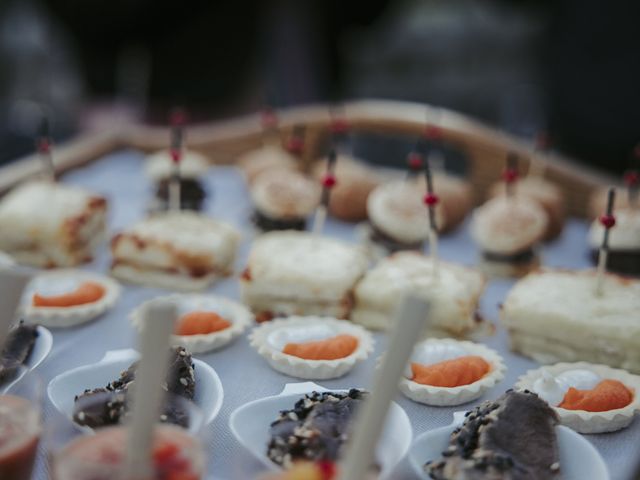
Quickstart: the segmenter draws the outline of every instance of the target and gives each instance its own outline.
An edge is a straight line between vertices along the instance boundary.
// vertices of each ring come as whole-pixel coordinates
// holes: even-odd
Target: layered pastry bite
[[[433,480],[468,479],[508,479],[517,480],[540,479],[561,479],[561,468],[557,436],[555,430],[558,420],[553,410],[534,393],[509,391],[496,400],[484,402],[467,414],[463,425],[455,429],[451,435],[449,446],[444,452],[442,460],[428,461],[425,465],[425,471]]]
[[[353,288],[368,266],[368,260],[362,248],[333,239],[302,232],[287,231],[264,234],[255,240],[249,255],[247,266],[240,279],[242,301],[252,309],[258,322],[268,320],[276,316],[297,315],[323,315],[339,318],[346,318],[351,310],[353,302]]]
[[[73,420],[80,425],[92,428],[101,428],[106,426],[119,424],[130,415],[129,408],[130,389],[134,383],[138,362],[135,362],[115,380],[103,388],[89,389],[76,396],[73,415]],[[190,400],[194,399],[196,387],[195,372],[191,354],[182,347],[174,347],[171,351],[171,358],[164,388],[168,392],[178,397],[182,397]],[[188,417],[182,405],[168,397],[164,410],[160,417],[160,421],[186,426]]]
[[[192,212],[180,211],[160,214],[144,220],[120,233],[112,239],[111,248],[113,259],[111,271],[114,276],[125,281],[175,290],[202,290],[219,277],[230,275],[240,237],[239,233],[229,225]]]
[[[241,170],[248,185],[251,185],[260,174],[266,171],[273,169],[298,170],[298,162],[296,158],[280,146],[275,144],[268,144],[260,148],[247,152],[238,159],[238,165]]]
[[[373,349],[373,339],[371,334],[362,328],[350,322],[327,317],[291,317],[265,323],[253,330],[250,336],[250,343],[267,361],[275,370],[290,376],[306,379],[327,379],[341,377],[353,369],[356,364],[365,360]]]
[[[271,169],[258,175],[250,187],[251,195],[255,209],[253,220],[256,226],[263,231],[278,230],[305,230],[307,224],[306,219],[314,211],[320,200],[321,189],[319,184],[303,174],[292,170],[278,169]]]
[[[103,197],[75,187],[43,181],[33,181],[18,186],[0,201],[0,249],[10,255],[19,263],[45,268],[66,267],[77,265],[91,260],[97,246],[104,238],[106,226],[107,200]]]
[[[551,240],[557,238],[563,229],[566,216],[565,201],[564,196],[560,188],[555,184],[539,176],[532,176],[530,175],[518,181],[514,195],[527,197],[537,202],[546,212],[548,219],[548,223],[544,236],[544,240]],[[505,188],[504,182],[498,182],[489,189],[489,195],[491,198],[503,196]]]
[[[192,353],[202,353],[217,350],[227,345],[240,336],[253,321],[253,315],[244,305],[225,298],[213,295],[183,294],[176,294],[155,298],[143,303],[132,312],[131,317],[133,324],[141,331],[149,308],[155,303],[168,301],[175,304],[178,314],[172,339],[172,344],[176,346],[182,346]]]
[[[640,409],[640,401],[637,396],[640,386],[640,377],[619,369],[615,369],[602,365],[597,365],[584,362],[576,363],[561,363],[529,371],[518,379],[516,388],[533,391],[555,409],[561,423],[581,433],[589,434],[615,431],[626,427],[633,421],[635,413]]]
[[[354,292],[355,305],[351,315],[351,320],[371,329],[389,329],[394,318],[394,312],[405,295],[412,294],[427,299],[430,305],[428,333],[440,336],[460,336],[470,332],[480,324],[482,318],[477,314],[478,304],[486,283],[484,276],[475,269],[439,260],[435,268],[433,259],[419,252],[399,252],[382,260],[359,281]]]
[[[475,210],[471,227],[472,236],[481,251],[481,269],[490,276],[515,277],[523,276],[539,266],[540,262],[537,246],[544,236],[548,225],[548,218],[543,208],[535,201],[527,197],[515,195],[507,197],[503,195],[490,200]]]
[[[362,221],[367,219],[367,202],[370,192],[379,185],[381,180],[375,171],[359,160],[343,154],[338,154],[334,172],[338,180],[332,189],[329,201],[329,212],[333,217],[350,222]],[[313,170],[314,177],[319,181],[326,175],[326,162],[322,161],[315,164]]]
[[[628,209],[615,209],[615,225],[610,229],[608,243],[607,270],[626,275],[640,276],[640,208]],[[597,264],[599,255],[599,251],[604,233],[604,227],[599,220],[595,220],[591,226],[588,236],[591,259]]]
[[[8,380],[15,378],[21,368],[30,358],[39,335],[37,325],[27,324],[21,322],[11,329],[8,334],[3,347],[0,353],[0,385],[2,385]]]
[[[360,406],[369,393],[352,388],[348,393],[326,392],[321,393],[315,392],[306,395],[296,403],[292,409],[281,411],[270,427],[270,440],[267,447],[267,457],[276,464],[288,469],[300,461],[337,461],[349,436],[350,425],[354,417],[354,413]]]
[[[92,320],[98,317],[114,306],[120,295],[120,285],[112,279],[102,275],[79,270],[59,270],[40,274],[33,279],[27,287],[24,302],[21,308],[21,313],[28,322],[35,323],[54,328],[75,326]]]
[[[202,205],[206,197],[206,191],[200,180],[206,173],[210,167],[208,159],[200,153],[190,150],[185,150],[180,160],[180,202],[181,208],[198,211],[202,209]],[[149,156],[146,161],[145,170],[148,177],[154,182],[156,198],[151,210],[167,210],[169,205],[169,186],[174,170],[174,163],[169,150],[163,150]]]
[[[533,273],[517,282],[508,294],[501,308],[501,320],[509,332],[511,349],[530,357],[541,363],[586,361],[625,369],[640,374],[640,281],[611,274],[604,274],[601,296],[596,294],[596,274],[594,270],[576,271],[554,270],[550,269]]]
[[[437,172],[433,174],[433,182],[435,194],[438,196],[442,205],[444,222],[440,229],[443,234],[452,231],[462,223],[473,207],[473,198],[471,186],[468,182],[458,177],[444,173]]]
[[[463,404],[479,398],[487,390],[503,379],[506,368],[502,358],[493,350],[483,345],[465,341],[458,341],[450,339],[429,339],[418,343],[415,347],[404,375],[400,381],[400,390],[411,400],[429,405],[442,406],[451,406]]]
[[[370,240],[376,244],[391,252],[402,250],[421,250],[425,241],[428,237],[430,229],[428,218],[427,209],[423,202],[426,189],[421,179],[416,179],[392,181],[379,186],[372,191],[367,200],[367,209],[369,220],[371,225]],[[436,223],[440,226],[446,221],[442,207],[439,203],[436,210]]]

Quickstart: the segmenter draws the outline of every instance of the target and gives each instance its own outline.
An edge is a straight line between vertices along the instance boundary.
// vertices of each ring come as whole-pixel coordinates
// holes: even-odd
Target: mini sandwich
[[[609,234],[609,252],[607,258],[607,269],[614,272],[627,275],[640,276],[640,209],[616,209],[616,222]],[[596,219],[592,224],[589,233],[589,244],[592,260],[597,263],[599,254],[599,250],[604,234],[604,226]]]
[[[180,196],[181,208],[192,210],[201,210],[203,202],[206,197],[206,191],[200,180],[210,168],[207,158],[198,152],[185,150],[180,161]],[[169,199],[169,186],[174,169],[173,162],[169,151],[165,150],[149,156],[145,165],[145,170],[147,174],[156,185],[156,202],[152,206],[152,210],[167,210]]]
[[[640,281],[609,274],[605,275],[602,295],[596,295],[596,272],[592,270],[579,271],[546,270],[532,273],[515,284],[502,305],[501,318],[509,333],[511,348],[542,363],[569,362],[583,361],[625,369],[640,374]]]
[[[472,236],[481,250],[481,269],[490,276],[513,277],[523,276],[539,266],[540,262],[536,247],[545,234],[548,222],[547,215],[540,205],[528,197],[516,195],[507,197],[503,195],[490,200],[475,210],[471,230]]]
[[[329,202],[329,211],[332,216],[345,221],[353,222],[367,220],[367,200],[371,191],[379,185],[380,179],[374,170],[369,167],[363,162],[346,155],[338,155],[335,167],[335,174],[338,181],[332,189]],[[314,177],[320,181],[326,173],[326,161],[320,161],[315,164],[313,171]]]
[[[304,230],[306,226],[306,218],[312,213],[319,203],[321,191],[320,184],[302,174],[295,171],[283,169],[270,169],[258,175],[251,186],[251,195],[255,208],[253,220],[257,227],[264,231],[277,230]]]
[[[391,252],[402,250],[421,250],[430,230],[428,216],[428,211],[422,200],[427,190],[422,178],[392,181],[381,185],[372,191],[368,198],[367,205],[367,210],[371,228],[370,240]],[[436,213],[436,221],[439,226],[444,224],[444,212],[439,204]]]
[[[238,165],[243,173],[247,184],[251,185],[260,173],[273,169],[282,169],[297,170],[298,163],[295,157],[278,145],[272,144],[268,144],[260,148],[248,152],[242,155],[238,160]]]
[[[147,219],[120,233],[112,239],[111,248],[113,259],[111,271],[115,277],[129,282],[185,291],[202,290],[219,277],[230,275],[239,241],[239,235],[231,226],[192,212],[181,211],[159,214]]]
[[[21,184],[0,201],[0,248],[20,263],[45,268],[68,267],[92,260],[95,248],[105,235],[106,223],[107,202],[105,198],[75,187],[42,181]]]
[[[368,265],[367,257],[360,248],[332,239],[301,232],[287,231],[269,233],[256,238],[249,256],[248,264],[241,278],[241,295],[243,302],[253,310],[258,321],[268,320],[276,316],[297,315],[324,315],[339,318],[347,318],[353,303],[353,289],[357,281],[364,273]]]
[[[404,296],[410,294],[422,297],[429,301],[429,334],[441,336],[462,336],[477,327],[481,319],[477,312],[479,299],[485,287],[485,277],[475,269],[451,263],[439,261],[435,272],[432,259],[418,252],[399,252],[382,260],[364,276],[355,289],[355,304],[351,316],[352,321],[371,329],[389,329],[396,309]]]
[[[536,201],[546,212],[549,219],[544,237],[545,240],[551,240],[558,237],[562,231],[564,224],[566,214],[565,209],[565,199],[559,187],[553,183],[539,176],[528,176],[518,181],[516,186],[515,195],[524,196],[528,197]],[[505,186],[504,182],[498,182],[491,187],[489,193],[490,197],[496,197],[504,195]]]

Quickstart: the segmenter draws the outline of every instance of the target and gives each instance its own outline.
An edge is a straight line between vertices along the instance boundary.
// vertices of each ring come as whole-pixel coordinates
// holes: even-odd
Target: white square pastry
[[[192,291],[204,289],[220,276],[228,276],[231,272],[240,236],[233,227],[200,214],[186,211],[157,214],[116,235],[112,240],[111,245],[113,259],[112,275],[125,281],[178,290]]]
[[[431,258],[414,251],[398,252],[382,260],[357,284],[355,291],[355,306],[350,319],[370,329],[390,329],[396,308],[406,294],[412,294],[427,299],[430,305],[429,313],[430,331],[440,335],[463,335],[478,325],[477,307],[479,299],[485,287],[485,277],[475,269],[442,261],[438,262],[437,272],[434,272],[434,264]]]
[[[602,296],[596,295],[596,274],[594,270],[575,271],[559,270],[545,270],[532,273],[515,284],[502,306],[501,318],[510,335],[511,348],[542,363],[585,361],[619,367],[636,373],[640,373],[640,281],[610,274],[605,276]]]
[[[106,224],[107,200],[103,197],[91,193],[79,188],[45,181],[33,181],[18,186],[3,198],[0,204],[0,249],[11,255],[19,263],[46,268],[74,266],[91,260],[97,244],[104,239]]]
[[[316,236],[305,232],[285,231],[268,233],[257,238],[250,253],[247,267],[241,278],[241,294],[243,302],[251,307],[259,321],[282,315],[325,315],[340,318],[346,318],[352,307],[352,292],[356,282],[364,273],[368,265],[367,257],[362,249],[327,237]]]

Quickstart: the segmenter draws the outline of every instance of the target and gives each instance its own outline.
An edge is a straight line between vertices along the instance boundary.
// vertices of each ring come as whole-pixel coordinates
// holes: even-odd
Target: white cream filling
[[[292,343],[302,343],[325,340],[337,336],[340,332],[333,326],[318,324],[306,326],[291,326],[279,329],[272,332],[267,336],[267,342],[269,346],[278,351],[282,351],[287,344]]]
[[[580,390],[590,390],[596,387],[602,380],[600,376],[590,370],[582,369],[576,369],[563,372],[555,377],[543,369],[541,377],[536,380],[531,389],[540,396],[544,400],[552,406],[557,406],[562,402],[567,392],[571,387]]]

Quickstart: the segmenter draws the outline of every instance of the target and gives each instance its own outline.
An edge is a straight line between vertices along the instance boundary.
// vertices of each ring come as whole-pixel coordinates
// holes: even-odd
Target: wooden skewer
[[[339,480],[362,480],[372,464],[375,448],[381,435],[390,405],[397,392],[399,379],[403,372],[413,350],[413,346],[421,336],[425,323],[425,319],[428,306],[425,301],[416,297],[409,296],[404,299],[398,311],[394,328],[391,334],[390,342],[383,362],[376,374],[373,387],[369,397],[365,402],[354,426],[352,440],[347,447],[346,453],[340,473]]]
[[[424,198],[424,202],[428,209],[429,227],[428,242],[429,240],[429,251],[433,264],[433,269],[432,271],[434,275],[438,275],[438,227],[436,219],[436,207],[439,202],[439,197],[434,193],[433,180],[428,157],[424,163],[424,169],[427,188],[427,192]]]
[[[181,211],[181,179],[180,166],[184,151],[184,134],[183,127],[185,120],[185,113],[180,109],[175,109],[171,116],[171,122],[172,126],[171,135],[172,136],[170,153],[173,167],[172,175],[169,184],[169,211]]]
[[[49,181],[55,182],[56,171],[51,150],[52,145],[49,121],[47,116],[44,116],[41,121],[38,138],[36,144],[36,149],[43,166],[44,174]]]
[[[334,173],[337,156],[335,148],[332,148],[329,154],[327,165],[327,171],[322,180],[322,194],[320,202],[316,210],[312,229],[313,235],[317,237],[321,234],[326,220],[331,191],[336,183],[336,178]]]
[[[606,271],[609,247],[609,238],[610,230],[615,224],[615,218],[613,214],[613,210],[615,198],[615,188],[609,188],[606,214],[600,217],[600,222],[604,228],[603,239],[599,250],[598,263],[596,277],[596,293],[599,297],[603,295],[604,280]]]
[[[24,290],[27,285],[32,278],[32,274],[26,270],[13,267],[0,268],[0,312],[3,312],[0,316],[0,352],[1,352],[21,301]]]
[[[170,347],[170,336],[174,328],[176,313],[176,306],[169,302],[158,302],[151,305],[147,311],[140,339],[141,358],[137,368],[133,394],[132,418],[127,438],[126,478],[134,480],[150,478],[153,471],[152,458],[153,432],[160,414],[165,393],[162,385],[165,380],[168,366]]]

